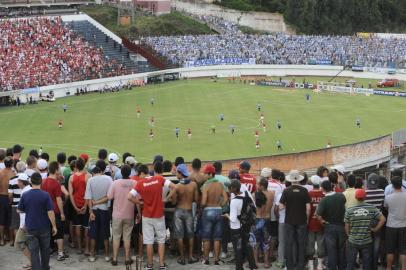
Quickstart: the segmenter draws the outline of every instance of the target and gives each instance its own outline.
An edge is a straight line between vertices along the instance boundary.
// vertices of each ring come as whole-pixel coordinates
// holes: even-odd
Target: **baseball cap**
[[[12,149],[13,153],[21,153],[23,150],[24,149],[21,145],[17,144],[15,145],[14,145]]]
[[[29,176],[27,174],[23,173],[19,173],[18,175],[17,173],[17,180],[29,182]]]
[[[355,194],[355,198],[359,200],[364,200],[366,196],[366,193],[364,189],[356,189]]]
[[[260,175],[262,177],[266,178],[271,177],[272,171],[272,169],[267,167],[266,167],[262,169]]]
[[[209,173],[214,174],[215,174],[215,170],[214,166],[213,166],[209,164],[205,166],[204,171],[205,174]]]
[[[377,189],[378,187],[379,180],[379,176],[375,173],[372,173],[368,175],[367,182],[367,188],[370,189]]]
[[[186,165],[184,164],[180,164],[176,167],[176,171],[180,173],[186,177],[188,177],[190,174]]]
[[[44,159],[38,159],[37,163],[37,167],[39,170],[43,170],[47,169],[48,165],[47,161]]]
[[[119,158],[117,154],[115,153],[110,153],[108,156],[108,161],[111,162],[117,162]]]
[[[85,162],[86,164],[89,159],[89,156],[87,154],[83,153],[81,155],[80,153],[80,158],[82,158]]]
[[[128,164],[133,165],[137,163],[137,162],[133,156],[129,156],[125,159],[125,163]]]
[[[312,175],[310,179],[312,184],[316,186],[319,186],[321,183],[321,178],[317,175]]]
[[[247,161],[243,161],[239,163],[239,168],[245,170],[249,171],[251,167],[250,163]]]

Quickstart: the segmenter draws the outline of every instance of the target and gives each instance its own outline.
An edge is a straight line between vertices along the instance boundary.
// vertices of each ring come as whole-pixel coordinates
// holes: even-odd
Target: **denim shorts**
[[[174,238],[177,239],[190,238],[188,239],[193,238],[194,234],[194,221],[192,213],[192,210],[188,210],[177,208],[175,209],[173,220],[174,218]]]
[[[209,207],[204,209],[202,216],[202,221],[201,236],[202,240],[222,240],[223,228],[222,209],[219,207],[213,208]]]

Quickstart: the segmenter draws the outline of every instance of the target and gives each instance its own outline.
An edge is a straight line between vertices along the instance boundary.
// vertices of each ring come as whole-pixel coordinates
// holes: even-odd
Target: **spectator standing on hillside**
[[[274,192],[268,190],[268,180],[265,178],[261,178],[258,185],[258,190],[255,194],[255,203],[257,208],[255,230],[256,245],[255,250],[255,261],[258,266],[258,253],[262,251],[264,256],[264,268],[270,268],[271,266],[269,255],[270,255],[270,242],[271,238],[270,234],[271,226],[271,220],[270,216],[273,208],[274,198]]]
[[[271,234],[271,239],[270,254],[271,258],[277,256],[274,255],[275,251],[278,241],[279,231],[278,233],[279,227],[279,219],[275,211],[275,207],[278,203],[279,206],[279,201],[281,197],[282,193],[285,188],[285,184],[280,180],[283,174],[280,170],[276,169],[267,168],[263,168],[261,172],[261,177],[264,177],[268,179],[268,190],[274,192],[274,204],[273,208],[271,212],[271,228],[270,226]],[[279,246],[284,246],[281,242]]]
[[[379,182],[379,177],[376,173],[372,173],[368,175],[367,182],[366,194],[365,203],[373,205],[382,213],[383,208],[384,198],[385,198],[384,194],[384,190],[378,188]],[[384,231],[380,230],[373,233],[373,244],[372,265],[372,269],[376,270],[378,265],[378,259],[380,255],[381,241],[383,232]]]
[[[48,193],[51,198],[54,212],[55,216],[55,220],[57,228],[57,234],[52,238],[57,242],[58,253],[57,260],[60,261],[64,260],[69,257],[69,256],[64,253],[64,231],[65,215],[63,205],[61,187],[59,180],[61,176],[59,166],[57,162],[51,162],[49,165],[49,176],[43,180],[41,187],[42,190]]]
[[[307,189],[299,185],[299,182],[305,178],[296,170],[292,170],[285,179],[293,184],[290,187],[285,189],[282,194],[279,205],[280,210],[286,208],[285,226],[286,238],[286,260],[287,258],[286,266],[288,270],[302,270],[305,268],[306,260],[307,220],[308,221],[310,214],[310,198]]]
[[[134,180],[130,179],[131,168],[127,165],[122,165],[121,172],[123,179],[115,180],[110,186],[106,197],[110,200],[114,200],[112,215],[113,252],[111,264],[117,266],[117,258],[121,237],[123,238],[125,255],[125,265],[132,264],[130,253],[131,239],[131,235],[134,225],[134,204],[130,202],[124,194],[128,194],[137,182]],[[148,168],[146,168],[146,172],[148,173]]]
[[[27,233],[25,223],[25,213],[19,212],[20,217],[20,221],[19,228],[16,234],[15,245],[15,246],[18,251],[22,251],[25,256],[26,256],[28,260],[28,264],[22,267],[26,268],[30,268],[31,266],[31,258],[30,253],[28,249],[27,242]],[[24,173],[19,173],[17,176],[18,181],[18,185],[21,190],[21,196],[26,192],[32,189],[29,182],[30,182],[30,178]]]
[[[343,193],[346,199],[345,209],[346,207],[346,209],[353,206],[357,204],[357,201],[355,197],[355,189],[356,177],[352,174],[348,176],[347,183],[348,187]]]
[[[239,218],[241,214],[243,206],[243,201],[247,192],[241,192],[241,183],[237,180],[232,180],[230,184],[231,201],[230,202],[230,214],[227,214],[224,216],[230,220],[230,225],[231,235],[235,257],[235,263],[236,265],[235,270],[243,270],[244,257],[248,257],[249,267],[251,269],[256,269],[256,267],[252,249],[248,243],[249,235],[248,237],[249,231],[245,231],[241,223]]]
[[[394,177],[391,181],[394,191],[391,195],[386,196],[384,204],[388,211],[388,218],[386,226],[386,241],[387,261],[387,265],[386,269],[391,270],[393,265],[395,261],[395,256],[397,252],[399,254],[400,260],[402,266],[402,270],[406,270],[406,203],[405,205],[406,197],[406,192],[402,192],[402,177]]]
[[[107,196],[108,191],[113,181],[111,177],[103,175],[103,170],[97,166],[92,169],[93,176],[87,181],[85,196],[84,198],[88,201],[89,209],[89,221],[90,254],[89,261],[92,262],[96,261],[95,252],[99,244],[103,242],[104,246],[105,260],[106,262],[110,261],[109,252],[110,223],[110,214],[109,209],[110,203]]]
[[[76,171],[71,176],[69,182],[69,197],[73,207],[74,211],[72,222],[75,229],[75,235],[77,243],[78,254],[83,254],[82,245],[82,229],[83,227],[85,242],[85,255],[89,255],[89,246],[88,229],[89,217],[88,206],[87,202],[84,197],[86,189],[87,182],[90,176],[85,170],[85,162],[82,158],[76,159],[75,166]]]
[[[144,244],[147,246],[147,261],[146,270],[153,270],[153,260],[154,250],[153,248],[155,236],[158,243],[159,269],[162,270],[168,269],[165,263],[165,243],[166,233],[165,220],[162,199],[163,186],[164,187],[172,189],[176,187],[171,181],[167,180],[161,175],[156,175],[151,177],[140,179],[135,186],[128,194],[128,199],[136,204],[140,204],[141,200],[143,201],[142,222],[142,232]]]
[[[249,173],[251,167],[250,163],[246,161],[242,161],[239,165],[240,181],[241,184],[244,185],[251,194],[255,192],[256,192],[256,185],[257,185],[255,176]]]
[[[205,183],[202,189],[202,193],[201,206],[203,207],[201,237],[203,241],[204,249],[203,260],[203,264],[209,265],[209,259],[210,241],[214,241],[214,265],[221,265],[220,255],[221,241],[223,232],[222,207],[227,203],[228,197],[223,185],[219,180],[215,178],[215,168],[211,165],[206,165],[204,172],[207,175],[208,179]]]
[[[186,238],[189,242],[188,249],[189,247],[188,259],[187,263],[192,264],[198,262],[198,259],[193,257],[194,223],[192,209],[192,203],[198,201],[198,188],[196,182],[192,182],[187,178],[190,176],[186,164],[181,164],[176,167],[177,176],[179,183],[171,192],[169,196],[172,202],[176,207],[174,214],[174,231],[175,237],[178,241],[178,245],[180,256],[177,262],[182,265],[186,264],[184,245],[184,239]]]
[[[341,193],[337,193],[332,190],[332,185],[330,181],[322,181],[321,186],[322,190],[325,195],[321,200],[316,210],[316,214],[324,228],[324,233],[325,249],[327,253],[328,260],[328,269],[330,270],[337,269],[342,270],[346,268],[345,251],[345,230],[344,225],[345,203],[345,196]]]
[[[406,191],[406,181],[403,177],[403,171],[399,169],[397,169],[393,171],[391,175],[393,176],[391,177],[399,177],[403,179],[402,182],[402,191]],[[386,186],[385,191],[385,196],[392,194],[394,192],[394,188],[392,184],[390,184]]]
[[[368,270],[373,269],[372,264],[372,244],[373,242],[372,233],[379,231],[385,222],[385,218],[375,206],[365,203],[366,193],[364,189],[357,189],[355,195],[358,201],[358,204],[346,210],[344,219],[346,232],[348,236],[348,256],[347,254],[348,262],[347,269],[351,270],[355,269],[355,264],[358,253],[362,253],[363,270]],[[377,223],[373,221],[379,221]]]
[[[49,255],[50,237],[50,228],[52,225],[52,236],[57,235],[57,229],[55,221],[55,216],[53,210],[53,206],[51,198],[48,193],[41,190],[42,176],[35,172],[31,177],[32,189],[24,193],[19,203],[18,210],[26,214],[25,221],[25,225],[27,232],[27,242],[31,257],[32,270],[50,270],[49,261],[50,253]]]
[[[308,264],[308,269],[311,270],[314,268],[314,263],[316,260],[317,268],[315,269],[322,269],[323,267],[322,261],[325,255],[324,240],[324,234],[322,226],[320,222],[317,217],[316,212],[317,207],[324,196],[323,191],[320,189],[321,179],[318,175],[313,175],[311,178],[311,182],[313,186],[313,190],[309,191],[309,195],[311,199],[311,207],[310,218],[308,224],[308,243],[307,254],[309,259]],[[315,247],[317,242],[317,254]]]
[[[11,157],[5,157],[4,162],[5,169],[0,170],[0,246],[4,246],[5,242],[4,235],[5,228],[10,226],[11,219],[11,208],[8,191],[9,189],[9,180],[16,176],[12,168],[13,166],[13,161]]]

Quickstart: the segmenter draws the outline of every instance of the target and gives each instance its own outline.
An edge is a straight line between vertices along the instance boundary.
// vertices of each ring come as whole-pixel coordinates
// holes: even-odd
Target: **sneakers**
[[[209,260],[207,260],[203,259],[202,262],[203,265],[210,265]]]
[[[89,256],[88,261],[91,262],[95,262],[96,261],[96,257],[94,256]]]
[[[111,259],[112,258],[107,256],[104,258],[105,262],[110,262]]]
[[[60,254],[58,251],[57,261],[62,261],[66,259],[67,258],[69,258],[69,255],[65,254],[64,252],[60,252]]]
[[[220,259],[219,260],[214,262],[214,265],[223,265],[226,263]]]
[[[166,264],[164,265],[159,267],[159,270],[167,270],[167,265]]]
[[[324,270],[325,268],[322,262],[322,259],[318,259],[317,268],[317,270]]]
[[[145,268],[145,270],[153,270],[153,266],[146,265]]]
[[[307,269],[309,270],[313,270],[314,268],[314,260],[309,260],[308,262]]]
[[[283,269],[285,266],[283,262],[277,262],[273,264],[275,265],[275,266],[279,268]]]
[[[227,257],[227,253],[223,252],[221,252],[220,258],[222,259],[226,259]]]

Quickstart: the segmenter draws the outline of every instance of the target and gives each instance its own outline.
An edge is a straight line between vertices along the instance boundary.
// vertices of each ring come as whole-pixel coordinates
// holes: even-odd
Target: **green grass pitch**
[[[54,159],[57,152],[64,151],[68,154],[79,154],[85,151],[94,159],[99,148],[104,148],[121,154],[127,151],[135,155],[137,161],[150,162],[155,154],[162,154],[166,158],[173,160],[177,156],[182,156],[189,161],[196,157],[206,160],[227,159],[242,157],[260,156],[322,148],[329,142],[334,146],[365,140],[387,134],[395,130],[405,127],[406,115],[406,99],[393,97],[315,93],[305,90],[279,89],[271,87],[234,83],[229,83],[226,79],[214,82],[208,79],[197,79],[148,86],[118,93],[94,94],[59,99],[55,102],[0,109],[0,124],[2,128],[0,139],[0,146],[9,147],[17,142],[25,146],[25,156],[30,149],[42,147]],[[258,102],[262,104],[262,109],[267,127],[266,133],[258,127],[260,115],[256,106]],[[149,139],[150,126],[149,121],[151,116],[155,117],[154,140]],[[257,151],[255,147],[254,131],[259,129],[261,149]],[[276,140],[282,141],[283,151],[277,151]],[[175,139],[175,127],[180,127],[180,139]],[[137,120],[136,111],[138,104],[142,111],[141,117]],[[356,128],[355,121],[358,116],[361,120],[361,128]],[[192,128],[192,137],[190,141],[187,136],[187,128]],[[236,125],[235,135],[231,134],[229,125]],[[281,120],[282,129],[277,131],[276,120]],[[311,101],[307,103],[305,97],[305,93],[311,93]],[[216,125],[216,135],[211,134],[211,125]],[[62,107],[65,102],[68,106],[68,112],[64,113]],[[219,116],[223,112],[225,116],[224,122],[220,122]],[[59,119],[63,120],[63,129],[58,128]],[[151,107],[150,102],[151,97],[155,98],[155,105]]]

